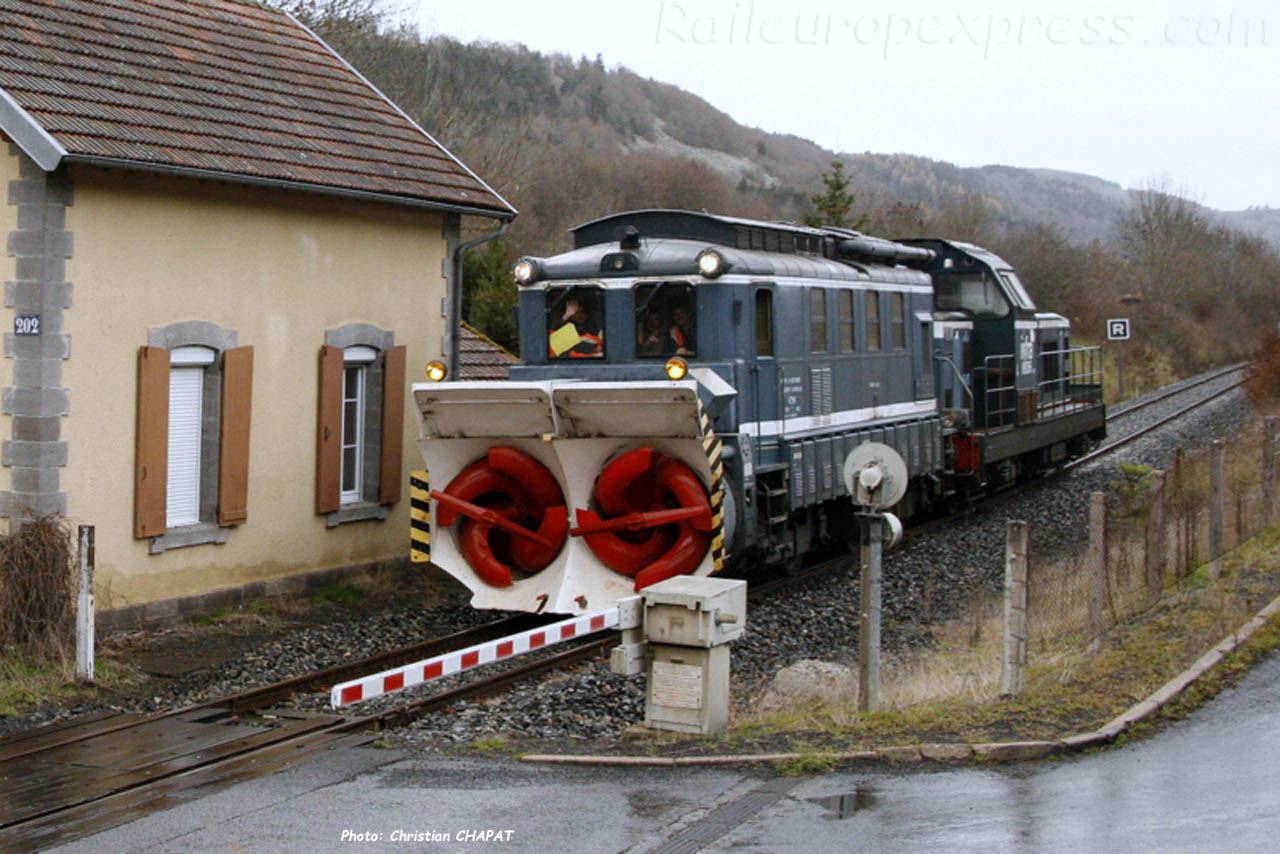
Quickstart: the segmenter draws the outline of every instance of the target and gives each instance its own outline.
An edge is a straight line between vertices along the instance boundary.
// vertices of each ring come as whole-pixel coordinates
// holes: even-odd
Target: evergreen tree
[[[513,312],[518,303],[518,289],[512,277],[508,248],[502,239],[488,242],[469,251],[464,257],[463,317],[473,326],[496,343],[514,353],[519,354],[519,335]]]
[[[810,201],[817,209],[817,213],[807,214],[804,219],[805,224],[813,227],[828,226],[839,228],[860,229],[864,227],[868,219],[866,213],[853,220],[851,212],[857,193],[849,189],[849,181],[844,172],[844,164],[839,161],[833,161],[831,172],[823,174],[822,179],[827,191],[823,194],[811,196]]]

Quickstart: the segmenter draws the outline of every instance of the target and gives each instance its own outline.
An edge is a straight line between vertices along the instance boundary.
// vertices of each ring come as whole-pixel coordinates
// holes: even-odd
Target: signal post
[[[858,514],[861,549],[859,616],[859,705],[860,711],[870,711],[879,707],[882,600],[882,556],[884,548],[896,545],[901,540],[902,526],[898,518],[882,509],[897,503],[905,495],[908,479],[907,465],[893,448],[879,443],[864,443],[846,457],[843,472],[846,488],[860,509]]]

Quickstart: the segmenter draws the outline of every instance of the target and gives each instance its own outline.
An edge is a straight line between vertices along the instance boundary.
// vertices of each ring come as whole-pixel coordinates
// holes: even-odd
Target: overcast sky
[[[1230,210],[1265,204],[1280,207],[1280,83],[1280,6],[1275,3],[1194,0],[1118,3],[870,0],[641,0],[624,4],[567,0],[466,0],[460,4],[413,0],[423,35],[444,34],[466,41],[519,42],[538,52],[594,57],[694,92],[745,125],[801,136],[840,152],[907,152],[971,167],[994,163],[1085,172],[1134,188],[1159,180],[1212,207]]]

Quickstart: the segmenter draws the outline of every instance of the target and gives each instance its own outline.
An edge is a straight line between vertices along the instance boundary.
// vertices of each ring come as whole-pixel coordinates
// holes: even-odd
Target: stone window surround
[[[206,368],[203,401],[201,454],[200,523],[168,529],[165,534],[151,537],[150,554],[161,554],[168,550],[211,543],[220,545],[227,541],[230,529],[217,524],[218,485],[221,424],[221,357],[224,352],[237,346],[239,333],[205,321],[182,321],[163,327],[148,329],[148,346],[172,350],[185,346],[203,346],[215,351],[214,363]]]
[[[332,528],[347,523],[371,520],[383,521],[389,517],[389,508],[377,502],[380,476],[381,425],[383,386],[382,356],[395,345],[394,332],[366,323],[351,323],[325,332],[325,345],[345,349],[354,346],[367,346],[378,351],[378,358],[367,366],[366,382],[365,445],[362,492],[365,500],[346,504],[325,516],[326,528]]]

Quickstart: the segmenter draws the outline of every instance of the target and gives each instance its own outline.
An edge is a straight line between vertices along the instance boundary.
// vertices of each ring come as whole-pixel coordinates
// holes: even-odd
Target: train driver
[[[603,340],[601,327],[596,315],[589,310],[584,301],[574,296],[566,300],[561,326],[552,329],[549,336],[550,352],[553,358],[567,356],[574,357],[597,357],[603,355]]]

